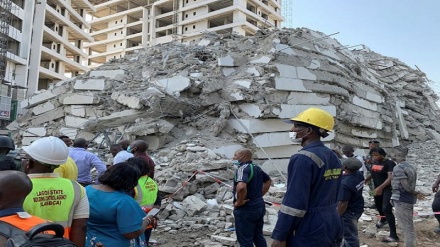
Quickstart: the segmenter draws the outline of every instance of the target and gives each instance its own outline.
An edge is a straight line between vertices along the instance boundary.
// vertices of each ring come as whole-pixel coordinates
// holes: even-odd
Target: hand
[[[151,215],[149,216],[148,216],[146,220],[148,220],[149,224],[148,226],[152,226],[155,230],[157,227],[157,218]]]
[[[236,208],[241,206],[248,202],[250,200],[248,199],[247,199],[243,201],[237,201],[234,203],[234,207],[236,207]]]
[[[271,245],[271,247],[286,247],[286,241],[282,241],[274,240],[273,241]]]
[[[374,193],[375,196],[379,196],[383,194],[382,193],[383,189],[379,187],[374,190],[375,195]]]
[[[432,190],[434,193],[438,191],[439,184],[436,183],[432,185]]]

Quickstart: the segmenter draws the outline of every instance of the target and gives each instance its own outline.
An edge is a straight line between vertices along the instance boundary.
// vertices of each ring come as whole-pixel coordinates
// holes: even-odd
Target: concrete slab
[[[232,67],[236,66],[234,64],[234,58],[230,55],[224,57],[218,58],[218,66],[223,67]]]
[[[34,141],[42,137],[23,137],[21,141],[21,145],[23,146],[27,146],[31,144]]]
[[[159,80],[155,83],[159,86],[163,87],[166,92],[172,95],[177,95],[182,91],[186,89],[191,85],[190,83],[190,79],[186,77],[182,76],[178,75],[180,76],[176,76],[169,78]]]
[[[123,93],[117,91],[113,91],[111,98],[112,99],[116,101],[133,109],[141,109],[145,106],[141,103],[141,99],[135,96],[132,96],[126,95]]]
[[[380,95],[372,93],[367,91],[366,94],[366,96],[367,100],[372,101],[376,103],[377,103],[381,104],[380,103],[384,102],[384,98]]]
[[[223,68],[223,75],[227,77],[228,76],[229,76],[235,72],[236,70],[233,68]]]
[[[257,59],[253,60],[250,61],[251,64],[268,64],[271,60],[271,58],[267,56],[263,56]]]
[[[296,54],[293,49],[288,46],[289,45],[281,44],[275,44],[275,48],[276,52],[284,53],[288,55],[296,55]]]
[[[111,79],[115,79],[116,77],[120,75],[124,75],[125,73],[125,71],[121,69],[117,70],[95,70],[90,72],[90,77],[106,77]]]
[[[81,117],[85,117],[86,115],[86,110],[85,108],[87,107],[80,105],[71,105],[70,108],[70,114],[74,116]]]
[[[80,105],[95,104],[99,103],[99,97],[95,95],[96,94],[89,92],[91,93],[77,93],[71,94],[65,97],[62,101],[63,104],[68,105],[76,105],[74,104]]]
[[[23,107],[26,106],[25,108],[28,108],[44,102],[54,98],[57,96],[50,91],[44,91],[44,92],[33,95],[21,103]]]
[[[251,81],[247,80],[237,80],[232,83],[234,83],[238,85],[249,89],[251,85]]]
[[[293,105],[281,104],[281,111],[279,115],[280,118],[291,118],[297,115],[301,112],[311,107],[315,107],[324,110],[328,112],[333,116],[336,116],[336,107],[331,105]]]
[[[298,78],[298,76],[297,71],[295,66],[286,65],[282,64],[275,64],[276,67],[279,73],[279,77],[292,78]]]
[[[65,116],[65,122],[66,126],[74,127],[77,128],[81,129],[83,128],[83,124],[87,122],[88,120],[88,119],[77,117],[69,116]]]
[[[297,73],[298,78],[301,79],[305,80],[309,80],[313,81],[317,79],[316,75],[315,75],[306,68],[302,67],[296,67]]]
[[[241,107],[239,108],[250,116],[257,118],[262,116],[263,115],[262,111],[258,105],[254,104],[246,103],[244,103],[237,106]]]
[[[90,79],[86,80],[76,80],[74,84],[74,89],[79,90],[89,90],[100,91],[104,90],[105,86],[105,79]]]
[[[257,68],[253,67],[249,68],[245,71],[248,73],[254,76],[259,77],[261,75],[259,71],[258,72]]]
[[[275,89],[284,91],[288,91],[307,92],[311,92],[310,90],[306,89],[302,80],[298,79],[289,78],[283,77],[276,77],[275,80]]]
[[[74,128],[69,128],[63,127],[61,128],[60,129],[60,133],[61,135],[65,135],[72,139],[75,139],[78,132],[78,129]]]
[[[292,143],[290,145],[286,145],[274,147],[267,147],[263,148],[265,152],[265,153],[260,149],[258,149],[254,152],[257,159],[265,159],[269,158],[274,159],[284,158],[288,158],[300,150],[303,147],[300,145],[296,145]]]
[[[43,103],[35,106],[35,107],[32,108],[32,111],[34,115],[39,115],[41,114],[49,111],[55,109],[55,105],[51,102],[50,101]]]
[[[33,118],[32,117],[31,124],[33,126],[38,126],[41,124],[49,122],[54,120],[60,118],[64,117],[65,113],[63,108],[61,107],[59,107],[54,109],[39,115]]]
[[[47,133],[46,128],[42,127],[35,127],[31,128],[27,128],[23,133],[23,136],[28,137],[42,137],[46,135]]]
[[[227,124],[233,128],[242,133],[261,133],[274,132],[289,131],[292,127],[292,125],[284,122],[280,119],[266,119],[262,120],[258,119],[229,119]]]
[[[289,159],[271,159],[273,160],[268,160],[264,162],[261,166],[262,170],[269,174],[272,173],[277,173],[278,175],[278,170],[279,170],[285,174],[287,174],[287,170],[289,162]]]
[[[314,59],[314,61],[313,59],[308,67],[310,69],[317,69],[321,67],[321,64],[319,60]]]
[[[329,105],[330,103],[330,96],[328,95],[312,93],[295,92],[291,92],[289,95],[286,103],[292,105],[302,104],[317,105]]]
[[[361,107],[367,109],[374,111],[377,111],[378,109],[378,108],[377,104],[366,100],[359,97],[355,95],[353,97],[353,104]]]

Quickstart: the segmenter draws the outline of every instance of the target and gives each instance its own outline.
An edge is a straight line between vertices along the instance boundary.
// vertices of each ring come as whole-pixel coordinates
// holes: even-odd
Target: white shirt
[[[133,154],[130,153],[125,150],[121,150],[123,151],[118,152],[114,158],[113,161],[113,165],[115,165],[115,164],[127,161],[129,158],[134,157]]]

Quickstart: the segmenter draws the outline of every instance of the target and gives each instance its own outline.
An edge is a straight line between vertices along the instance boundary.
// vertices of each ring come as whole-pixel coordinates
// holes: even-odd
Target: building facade
[[[281,0],[109,0],[95,5],[96,9],[90,22],[91,26],[90,34],[94,41],[85,45],[89,50],[89,60],[88,65],[92,68],[109,60],[119,58],[137,49],[175,41],[185,43],[197,41],[205,32],[228,33],[233,32],[242,35],[254,35],[259,28],[279,28],[283,19],[281,15]]]

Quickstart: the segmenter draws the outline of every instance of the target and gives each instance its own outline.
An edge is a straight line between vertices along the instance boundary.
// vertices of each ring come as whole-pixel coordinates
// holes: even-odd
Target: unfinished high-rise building
[[[93,67],[115,58],[120,58],[136,49],[174,41],[185,43],[198,40],[204,32],[229,33],[236,33],[240,35],[253,35],[261,28],[279,28],[283,18],[281,14],[281,0],[112,0],[106,1],[94,0],[96,10],[90,23],[91,27],[90,35],[93,37],[94,41],[85,45],[89,50],[89,66]]]

